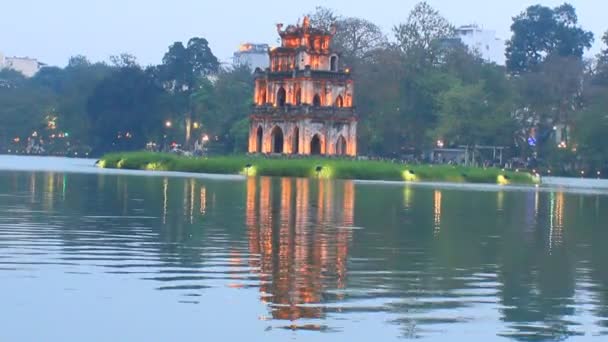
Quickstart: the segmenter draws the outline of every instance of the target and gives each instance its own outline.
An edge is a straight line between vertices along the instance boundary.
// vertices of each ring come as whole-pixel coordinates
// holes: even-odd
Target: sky
[[[391,27],[406,20],[409,12],[419,0],[335,0],[312,2],[285,0],[232,0],[228,1],[214,0],[21,0],[4,2],[0,8],[0,52],[7,56],[26,56],[35,58],[50,65],[65,66],[70,56],[83,54],[93,61],[107,61],[109,56],[124,53],[134,54],[142,65],[159,64],[169,45],[176,41],[186,42],[192,36],[207,38],[215,55],[222,61],[228,61],[241,43],[249,42],[277,44],[276,23],[295,24],[303,14],[311,12],[317,5],[331,8],[344,16],[361,17],[376,23],[391,37]],[[511,19],[530,5],[539,4],[554,7],[560,5],[565,0],[427,0],[430,4],[455,25],[474,24],[497,31],[497,37],[509,39]],[[608,11],[608,0],[570,0],[577,10],[580,25],[596,35],[595,45],[588,55],[594,55],[602,49],[601,37],[608,29],[608,22],[605,15]]]

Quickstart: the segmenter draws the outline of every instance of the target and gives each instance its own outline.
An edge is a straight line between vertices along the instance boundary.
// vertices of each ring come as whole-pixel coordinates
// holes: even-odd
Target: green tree
[[[579,26],[575,8],[568,3],[552,9],[544,6],[538,5],[529,7],[514,19],[511,29],[513,36],[507,43],[507,67],[511,73],[522,73],[536,70],[547,57],[554,55],[562,57],[571,57],[582,58],[584,51],[590,48],[594,39],[592,32],[586,31]]]
[[[141,149],[150,138],[159,141],[164,117],[163,102],[164,90],[156,84],[152,76],[136,65],[131,65],[116,69],[107,77],[97,84],[87,103],[87,110],[91,124],[91,134],[94,138],[93,147],[95,153],[101,153],[109,151]]]
[[[406,22],[395,26],[393,30],[395,37],[400,48],[406,53],[412,55],[418,55],[421,62],[428,62],[432,63],[436,62],[438,52],[441,48],[441,44],[442,40],[453,37],[454,33],[454,27],[436,10],[425,1],[417,4],[410,13]]]
[[[595,73],[595,83],[603,85],[608,87],[608,30],[604,35],[602,39],[605,45],[605,47],[597,57],[597,63]]]
[[[574,132],[577,144],[577,149],[583,159],[587,163],[587,167],[604,171],[604,173],[608,171],[608,141],[606,138],[606,132],[608,132],[608,114],[605,109],[608,108],[608,88],[602,87],[595,92],[589,100],[589,105],[586,109],[582,111],[576,122]]]
[[[509,146],[512,142],[515,125],[512,118],[512,104],[508,98],[508,94],[494,94],[486,85],[488,81],[481,81],[475,84],[465,85],[459,82],[449,90],[441,95],[440,103],[441,107],[439,123],[435,133],[436,137],[443,139],[452,144],[471,146],[480,145],[488,145]]]
[[[220,66],[219,62],[212,52],[206,39],[194,37],[190,39],[186,48],[181,42],[177,42],[170,46],[168,51],[163,58],[163,64],[156,69],[156,73],[163,85],[169,92],[173,94],[173,107],[183,118],[181,122],[185,131],[185,144],[189,146],[192,120],[196,115],[192,99],[202,78],[218,72]]]
[[[215,82],[203,81],[192,97],[192,103],[198,119],[202,124],[201,133],[214,137],[219,137],[213,141],[221,145],[220,149],[231,152],[240,147],[239,142],[240,137],[235,137],[231,134],[240,132],[236,127],[243,119],[247,119],[253,103],[253,78],[251,70],[245,65],[232,69],[220,71]],[[247,150],[239,150],[243,153]]]

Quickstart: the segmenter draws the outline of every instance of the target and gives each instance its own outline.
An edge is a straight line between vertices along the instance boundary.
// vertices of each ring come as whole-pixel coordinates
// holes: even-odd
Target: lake
[[[420,338],[430,341],[557,340],[587,341],[608,338],[608,196],[601,192],[580,193],[538,188],[461,188],[302,179],[219,177],[143,173],[96,169],[90,160],[0,156],[0,261],[0,302],[2,306],[0,341],[220,341],[235,340],[264,341],[384,341]]]

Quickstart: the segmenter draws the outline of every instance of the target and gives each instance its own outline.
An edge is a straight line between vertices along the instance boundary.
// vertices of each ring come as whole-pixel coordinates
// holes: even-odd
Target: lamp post
[[[171,120],[166,120],[164,123],[165,131],[164,129],[163,140],[163,149],[164,151],[168,151],[167,147],[167,143],[168,131],[172,126],[173,124]]]

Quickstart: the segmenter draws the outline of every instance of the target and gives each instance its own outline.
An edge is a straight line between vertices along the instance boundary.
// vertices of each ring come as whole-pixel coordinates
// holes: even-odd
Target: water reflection
[[[262,301],[269,303],[273,319],[296,321],[303,318],[320,318],[324,316],[323,303],[327,295],[324,290],[345,288],[348,248],[351,238],[354,213],[354,186],[352,182],[336,183],[328,181],[312,182],[308,179],[295,179],[284,178],[277,183],[268,178],[255,179],[250,177],[247,181],[246,220],[251,254],[260,255],[260,260],[252,260],[252,267],[260,271],[262,282],[260,289]],[[336,185],[343,187],[341,204],[338,209],[333,209],[337,200],[333,190]],[[316,203],[310,203],[311,187],[316,188]],[[317,220],[310,222],[310,216],[314,212]]]
[[[6,328],[18,334],[28,330],[19,325],[33,312],[53,308],[58,314],[74,319],[54,298],[115,312],[119,306],[116,318],[126,322],[148,311],[140,303],[152,303],[168,314],[162,326],[181,327],[193,337],[201,333],[191,329],[205,312],[219,325],[238,323],[255,340],[284,340],[290,337],[277,332],[281,327],[334,332],[328,339],[369,339],[390,340],[400,337],[431,337],[449,334],[449,339],[494,340],[497,335],[516,340],[561,340],[574,336],[590,338],[608,334],[608,260],[607,197],[533,191],[480,192],[297,179],[250,178],[243,181],[218,181],[190,179],[51,173],[0,173],[0,274],[4,290],[0,294],[3,307],[16,314],[5,317]],[[94,330],[98,321],[108,317],[101,309],[86,330]],[[10,338],[6,340],[41,340],[34,338]],[[364,330],[374,331],[373,337],[363,334]]]
[[[435,190],[434,193],[434,233],[436,237],[440,232],[441,228],[441,214],[442,196],[442,192],[439,190]]]

